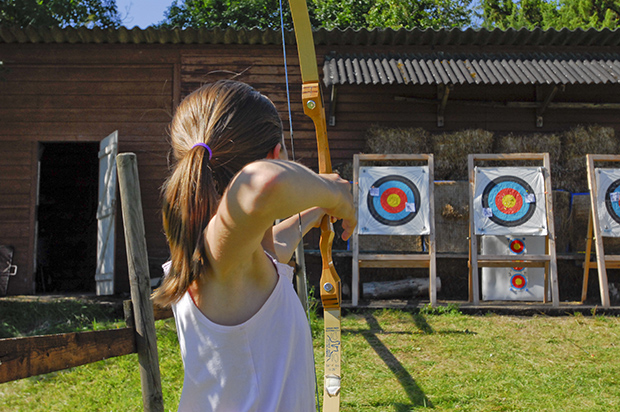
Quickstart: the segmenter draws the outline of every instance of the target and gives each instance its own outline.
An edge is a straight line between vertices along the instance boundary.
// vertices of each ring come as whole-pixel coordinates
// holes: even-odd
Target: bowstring
[[[285,77],[287,104],[291,152],[292,162],[296,161],[294,144],[292,115],[290,94],[288,72],[286,47],[284,23],[283,10],[283,5],[282,0],[279,0],[280,24],[281,24],[282,42]],[[317,379],[316,368],[316,362],[314,359],[314,354],[312,354],[313,358],[315,385],[315,392],[317,412],[320,412],[320,403],[318,386],[316,383]],[[307,280],[304,286],[306,287],[305,294],[305,298],[306,314],[310,331],[312,337],[312,332],[310,322],[310,306],[308,299]],[[303,245],[303,231],[301,217],[301,212],[298,215],[298,228],[300,236],[300,241]],[[298,246],[296,254],[300,249]]]

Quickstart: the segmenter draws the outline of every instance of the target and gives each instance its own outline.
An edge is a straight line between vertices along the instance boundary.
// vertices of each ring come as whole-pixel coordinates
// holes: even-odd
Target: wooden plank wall
[[[286,140],[290,152],[289,127],[282,49],[276,45],[49,44],[0,44],[0,55],[7,70],[0,73],[0,149],[4,156],[0,157],[0,243],[15,246],[15,262],[20,268],[19,276],[10,280],[9,294],[34,293],[32,273],[33,267],[37,148],[37,142],[97,142],[115,130],[119,130],[120,151],[137,153],[143,198],[147,245],[152,263],[151,277],[160,275],[159,265],[167,258],[167,249],[160,222],[160,188],[168,172],[168,127],[176,102],[202,84],[224,78],[231,78],[249,83],[273,100],[283,119]],[[406,96],[431,100],[437,98],[437,86],[377,85],[339,85],[335,107],[336,125],[327,127],[335,170],[352,161],[353,154],[365,151],[365,131],[374,124],[389,127],[421,127],[435,133],[474,128],[480,128],[500,133],[514,132],[537,133],[566,130],[579,124],[597,123],[620,131],[620,122],[614,110],[547,110],[543,128],[535,127],[535,109],[513,109],[458,105],[453,101],[469,99],[502,101],[513,100],[536,101],[535,87],[526,85],[454,86],[445,113],[445,127],[437,127],[437,105],[396,101],[395,96]],[[301,82],[296,47],[287,46],[288,67],[296,160],[316,169],[316,145],[313,125],[301,109]],[[617,102],[620,85],[569,86],[557,95],[554,101],[588,101]],[[321,74],[324,56],[330,53],[398,53],[429,52],[429,48],[339,46],[318,46],[317,51],[319,70]],[[129,291],[120,217],[117,226],[117,291]],[[326,106],[329,102],[329,89],[324,89]],[[314,249],[316,242],[312,239],[307,247]],[[342,249],[347,245],[340,244],[335,248]]]
[[[152,236],[149,243],[156,248],[165,245],[158,218],[158,189],[163,179],[167,153],[166,130],[172,114],[175,51],[159,47],[156,53],[151,53],[149,47],[125,45],[6,44],[1,46],[5,70],[1,73],[0,90],[0,149],[4,155],[0,157],[0,243],[15,246],[14,262],[19,268],[18,275],[9,281],[9,294],[34,293],[33,269],[37,150],[38,142],[97,142],[115,130],[119,131],[119,151],[136,151],[140,162],[147,207],[145,211]],[[117,266],[121,270],[126,267],[120,222],[118,218]],[[118,286],[126,291],[126,268],[123,275],[119,270]]]

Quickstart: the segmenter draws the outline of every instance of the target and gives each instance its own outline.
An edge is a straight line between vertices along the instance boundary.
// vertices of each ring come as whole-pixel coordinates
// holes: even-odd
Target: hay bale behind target
[[[429,132],[421,128],[384,128],[374,125],[367,132],[366,153],[377,154],[418,154],[431,153],[431,140]]]
[[[435,154],[435,180],[468,180],[468,154],[492,153],[493,145],[494,133],[480,129],[475,129],[435,135],[432,136],[433,153]]]
[[[552,179],[555,169],[559,164],[562,149],[561,144],[561,138],[559,134],[545,134],[537,133],[529,135],[516,135],[511,133],[496,139],[496,144],[495,153],[549,153],[551,165],[551,169]],[[509,166],[527,166],[533,163],[525,161],[521,163],[512,161]],[[555,188],[554,184],[552,187]]]
[[[587,175],[586,154],[618,154],[618,144],[615,137],[615,132],[613,128],[596,125],[578,126],[562,134],[562,151],[558,169],[555,180],[559,183],[553,186],[573,192],[588,192]],[[598,167],[603,167],[603,164],[597,164]]]

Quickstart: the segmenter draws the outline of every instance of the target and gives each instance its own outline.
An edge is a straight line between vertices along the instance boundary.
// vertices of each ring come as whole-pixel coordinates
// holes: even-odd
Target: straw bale
[[[469,219],[469,183],[466,181],[444,181],[435,183],[435,232],[437,253],[468,253]]]
[[[423,247],[422,242],[426,240],[422,236],[404,235],[359,235],[359,247],[361,251],[369,253],[373,252],[378,253],[410,253],[423,251]]]
[[[557,134],[546,134],[538,133],[527,135],[516,135],[511,133],[496,139],[496,146],[495,151],[498,153],[548,153],[550,158],[552,172],[558,164],[560,159],[562,147],[561,146],[561,137]],[[510,166],[519,166],[516,162],[512,162]]]
[[[562,134],[562,151],[557,175],[560,175],[555,179],[559,182],[553,186],[574,192],[583,192],[588,191],[587,176],[586,154],[614,154],[618,153],[618,143],[615,137],[615,132],[613,128],[596,125],[591,125],[587,126],[578,126]]]
[[[377,125],[373,125],[367,132],[367,145],[366,152],[374,154],[408,154],[429,153],[431,148],[430,143],[430,136],[429,132],[422,128],[383,128]]]
[[[448,133],[433,135],[431,139],[435,156],[435,176],[437,180],[468,180],[467,171],[467,158],[468,154],[491,153],[493,144],[494,136],[492,132],[487,131],[480,129],[474,129]]]
[[[342,178],[349,181],[353,181],[353,161],[349,162],[341,163],[334,171],[334,172],[339,174]]]

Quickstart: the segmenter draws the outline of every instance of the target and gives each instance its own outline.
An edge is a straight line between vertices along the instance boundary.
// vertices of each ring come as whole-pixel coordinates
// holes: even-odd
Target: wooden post
[[[153,310],[153,306],[150,300],[151,292],[143,213],[141,199],[136,155],[131,152],[117,155],[117,164],[121,202],[132,300],[134,312],[137,350],[139,359],[144,412],[163,412],[164,408],[155,328]]]
[[[598,210],[598,188],[594,162],[597,161],[620,161],[620,157],[613,155],[600,155],[586,154],[587,168],[587,175],[590,192],[591,206],[591,216],[594,235],[594,240],[596,251],[596,258],[598,273],[601,302],[602,306],[606,308],[610,306],[608,281],[606,269],[606,262],[609,257],[605,255]],[[590,254],[586,254],[586,260],[589,262],[590,258]],[[589,268],[592,264],[588,262]]]
[[[589,273],[591,266],[590,260],[592,247],[593,227],[593,216],[594,210],[592,207],[589,214],[587,233],[585,254],[586,258],[584,264],[584,272],[583,279],[582,292],[581,303],[584,303],[587,298],[587,294],[589,277]]]
[[[436,248],[435,225],[435,209],[434,186],[434,155],[429,153],[428,158],[429,180],[429,201],[430,205],[429,212],[430,232],[429,239],[429,256],[430,260],[429,265],[429,297],[431,306],[436,308],[437,304],[438,279],[436,273]]]
[[[352,304],[354,307],[358,305],[359,301],[359,278],[360,274],[359,265],[359,247],[358,228],[357,226],[351,239],[352,251]],[[359,198],[359,168],[360,162],[358,154],[355,154],[353,160],[353,197],[356,214],[357,219],[359,216],[358,204]]]
[[[475,183],[475,156],[469,153],[468,159],[469,189],[470,187],[469,206],[470,230],[469,253],[469,302],[471,302],[475,305],[479,305],[480,298],[479,293],[478,255],[478,250],[477,237],[475,228],[474,209]]]
[[[547,241],[548,249],[546,253],[550,256],[548,271],[551,284],[552,306],[557,307],[559,306],[559,290],[557,266],[555,228],[555,223],[553,208],[553,197],[551,181],[551,167],[549,153],[543,153],[543,162],[546,199],[547,225]]]

